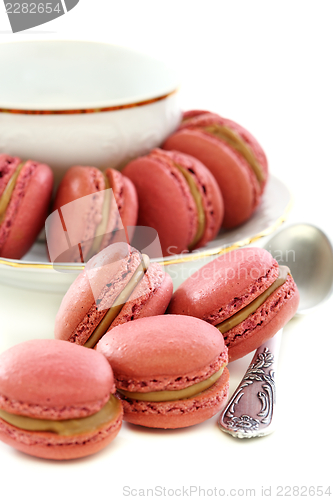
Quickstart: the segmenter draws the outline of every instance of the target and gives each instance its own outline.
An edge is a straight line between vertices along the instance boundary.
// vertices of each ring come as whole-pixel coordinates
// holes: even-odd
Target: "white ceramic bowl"
[[[127,48],[101,43],[81,41],[25,41],[0,44],[1,91],[0,98],[0,152],[45,162],[52,167],[58,181],[66,169],[77,164],[94,166],[120,168],[132,158],[145,153],[157,146],[178,126],[181,114],[178,97],[179,82],[176,75],[162,62]]]

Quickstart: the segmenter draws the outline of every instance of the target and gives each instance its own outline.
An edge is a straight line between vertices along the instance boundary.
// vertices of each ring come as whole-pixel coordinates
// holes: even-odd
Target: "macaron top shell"
[[[199,110],[193,109],[195,110],[188,110],[184,112],[183,113],[182,118],[181,125],[186,121],[200,115],[207,114],[215,115],[216,114],[206,110]]]
[[[97,345],[97,351],[103,354],[109,361],[113,368],[117,387],[132,391],[146,392],[164,390],[176,390],[184,388],[206,379],[227,363],[227,350],[224,340],[219,331],[207,323],[192,317],[172,315],[164,315],[140,319],[133,322],[118,326],[106,334]]]
[[[58,189],[54,203],[54,209],[58,209],[69,202],[68,200],[73,200],[99,191],[105,189],[105,184],[103,175],[101,171],[94,167],[77,166],[73,166],[66,172]]]
[[[262,189],[267,180],[268,170],[268,164],[266,154],[254,136],[247,130],[239,124],[231,120],[210,112],[204,113],[196,112],[193,116],[188,115],[184,122],[180,124],[179,130],[186,129],[199,129],[205,131],[206,128],[212,125],[218,125],[227,127],[234,132],[249,146],[257,160],[263,169],[264,179],[262,186]],[[209,135],[209,132],[205,132]]]
[[[173,295],[168,310],[172,314],[183,314],[195,316],[215,325],[223,321],[231,316],[251,302],[268,288],[278,276],[279,272],[278,264],[268,251],[264,249],[256,248],[243,248],[224,254],[205,265],[184,282],[180,286]]]
[[[112,370],[106,360],[101,354],[86,348],[58,340],[44,339],[28,341],[14,346],[0,355],[0,408],[10,412],[37,418],[64,419],[86,416],[97,412],[106,403],[114,389],[114,382]]]

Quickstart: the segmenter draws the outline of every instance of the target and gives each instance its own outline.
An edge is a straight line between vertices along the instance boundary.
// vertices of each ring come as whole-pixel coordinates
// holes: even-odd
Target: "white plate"
[[[250,220],[239,227],[232,230],[222,230],[217,238],[199,250],[186,254],[169,257],[159,260],[173,279],[175,289],[188,277],[199,268],[217,256],[233,249],[251,244],[262,237],[273,232],[286,218],[291,208],[291,195],[286,185],[272,175],[268,182],[262,201]],[[82,264],[65,264],[56,269],[47,259],[45,243],[37,242],[22,260],[0,259],[0,282],[23,288],[64,293],[83,268]]]

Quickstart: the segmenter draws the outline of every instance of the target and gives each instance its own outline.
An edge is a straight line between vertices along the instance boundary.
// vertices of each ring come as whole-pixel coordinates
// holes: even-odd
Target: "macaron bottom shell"
[[[133,400],[117,393],[116,394],[122,402],[124,410],[124,420],[130,423],[153,428],[172,429],[188,427],[203,422],[216,414],[223,409],[227,401],[229,388],[229,373],[227,368],[224,368],[223,372],[218,381],[206,390],[190,398],[176,401],[156,402],[152,402]]]
[[[51,432],[39,432],[27,431],[14,426],[6,422],[0,418],[0,440],[9,445],[26,454],[41,458],[59,460],[65,460],[79,458],[94,454],[107,446],[117,435],[122,425],[123,411],[122,406],[119,405],[117,416],[112,420],[93,432],[69,436],[61,436]]]

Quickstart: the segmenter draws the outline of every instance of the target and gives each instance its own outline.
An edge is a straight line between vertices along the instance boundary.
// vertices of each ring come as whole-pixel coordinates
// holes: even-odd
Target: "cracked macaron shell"
[[[109,330],[121,324],[141,318],[160,315],[164,314],[171,299],[173,291],[173,283],[171,278],[158,263],[154,263],[149,265],[148,269],[142,279],[132,293],[120,312],[111,324]]]
[[[196,187],[199,192],[205,217],[205,226],[203,234],[200,239],[191,249],[197,248],[204,245],[216,236],[221,226],[224,211],[222,198],[215,180],[208,170],[196,159],[175,151],[166,152],[160,149],[155,149],[150,154],[132,161],[121,171],[132,180],[137,190],[139,201],[139,207],[138,224],[152,227],[157,230],[160,239],[162,250],[164,256],[178,254],[188,250],[196,234],[198,227],[198,210],[188,184],[176,164],[180,166],[190,174]]]
[[[249,218],[260,201],[268,176],[268,165],[266,155],[257,140],[244,128],[231,120],[223,118],[215,113],[195,111],[184,113],[184,119],[178,130],[165,141],[163,148],[167,150],[177,150],[193,156],[198,159],[211,171],[219,186],[224,200],[225,211],[222,227],[229,228],[237,226],[244,222]],[[262,169],[264,180],[260,183],[246,159],[233,147],[222,139],[214,136],[204,129],[215,125],[226,126],[241,139],[252,152]]]
[[[45,164],[29,160],[25,162],[19,174],[2,222],[0,224],[0,256],[13,259],[20,259],[32,246],[43,226],[47,215],[52,193],[53,183],[53,174],[49,166]],[[21,162],[20,158],[2,154],[0,157],[0,196],[1,196],[8,182]]]
[[[85,270],[79,274],[65,295],[56,316],[54,333],[56,338],[73,342],[83,345],[87,341],[110,307],[129,281],[141,262],[141,253],[124,243],[114,243],[112,246],[101,251],[87,263]],[[132,293],[118,315],[111,324],[111,329],[115,325],[151,314],[164,314],[171,298],[173,289],[172,281],[169,275],[165,273],[161,266],[157,264],[150,264],[146,273]]]
[[[141,254],[124,243],[117,243],[103,250],[89,260],[84,270],[79,274],[66,293],[62,301],[55,320],[55,338],[84,344],[128,282],[141,262]]]

